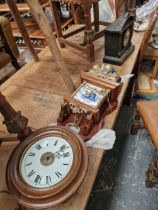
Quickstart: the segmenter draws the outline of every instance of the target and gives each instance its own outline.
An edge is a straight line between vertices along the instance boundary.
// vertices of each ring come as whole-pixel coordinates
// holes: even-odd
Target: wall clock
[[[121,65],[133,51],[134,50],[134,46],[131,41],[133,35],[134,17],[128,14],[127,14],[123,17],[121,17],[111,24],[105,29],[105,54],[103,60],[105,62],[114,64]]]
[[[58,204],[69,198],[78,188],[82,182],[86,174],[88,162],[88,157],[86,149],[84,143],[80,137],[68,128],[57,126],[53,126],[40,129],[36,131],[30,136],[16,147],[10,157],[7,165],[6,174],[6,180],[9,191],[14,196],[18,203],[24,207],[29,208],[47,208]]]

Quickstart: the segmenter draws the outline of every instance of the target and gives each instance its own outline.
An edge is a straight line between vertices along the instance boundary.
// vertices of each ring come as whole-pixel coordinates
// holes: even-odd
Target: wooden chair
[[[108,23],[100,21],[99,20],[99,9],[98,0],[67,0],[63,1],[66,2],[72,5],[81,5],[83,9],[84,17],[84,26],[83,26],[72,31],[71,32],[64,35],[61,28],[60,18],[57,10],[56,3],[56,2],[60,2],[60,0],[50,0],[50,4],[52,9],[52,13],[54,18],[54,23],[57,33],[58,39],[60,46],[61,47],[65,47],[65,44],[75,48],[87,54],[87,60],[91,62],[95,60],[94,50],[94,46],[93,41],[98,39],[99,38],[104,35],[103,30],[99,32],[99,25],[108,25]],[[84,29],[84,42],[82,46],[75,43],[69,41],[67,38],[79,32],[83,31]],[[91,22],[91,15],[90,11],[93,4],[94,18],[94,23]],[[92,27],[92,26],[94,25],[94,31]]]
[[[130,11],[134,11],[136,7],[136,0],[115,0],[115,6],[116,16],[117,18],[124,15],[125,13]]]
[[[142,128],[146,128],[157,153],[158,153],[158,111],[157,106],[158,108],[158,100],[154,100],[152,101],[141,101],[137,102],[136,107],[136,114],[132,124],[131,130],[131,134],[135,135],[137,134],[139,129]],[[146,182],[146,186],[148,187],[152,187],[156,184],[158,184],[158,154],[157,157],[155,161],[149,167],[146,173],[147,177]],[[144,124],[143,126],[140,119],[142,119]]]
[[[19,64],[18,63],[16,58],[19,56],[19,52],[15,42],[13,36],[9,20],[6,18],[2,16],[0,16],[0,35],[1,39],[0,56],[0,68],[2,68],[10,62],[12,62],[13,65],[17,70],[21,68]]]
[[[149,41],[154,27],[157,20],[157,15],[155,15],[150,18],[148,27],[145,33],[144,38],[141,44],[139,56],[139,60],[138,64],[139,62],[138,71],[142,70],[141,69],[141,64],[143,60],[143,59],[154,60],[155,62],[153,70],[151,76],[153,78],[155,78],[157,74],[158,68],[158,50],[155,50],[149,46]]]

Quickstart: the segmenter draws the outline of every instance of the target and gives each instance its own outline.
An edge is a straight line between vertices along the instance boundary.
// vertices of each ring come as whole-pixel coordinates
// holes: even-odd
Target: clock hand
[[[68,148],[71,146],[67,146],[66,148],[65,144],[63,148],[62,146],[59,151],[63,152]]]
[[[61,149],[60,147],[59,151],[55,152],[54,155],[56,157],[59,159],[62,157],[64,157],[64,151],[71,146],[68,146]],[[61,153],[62,153],[62,154],[61,155]]]
[[[57,157],[59,159],[63,156],[60,154],[60,150],[56,152],[55,151],[54,156]]]
[[[67,148],[64,144],[59,150],[54,153],[55,155],[55,153],[64,152],[66,149],[70,147],[71,146],[67,146]]]

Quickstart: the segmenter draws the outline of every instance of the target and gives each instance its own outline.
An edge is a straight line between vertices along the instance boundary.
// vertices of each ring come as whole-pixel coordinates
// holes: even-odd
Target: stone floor
[[[101,166],[92,192],[88,203],[87,210],[153,210],[158,210],[158,187],[150,188],[146,188],[145,183],[146,178],[145,173],[148,166],[155,157],[155,152],[150,140],[147,134],[146,130],[140,130],[138,134],[134,136],[130,135],[130,127],[132,118],[134,111],[134,106],[129,107],[123,106],[118,117],[115,128],[117,138],[113,149],[106,152],[103,158]]]

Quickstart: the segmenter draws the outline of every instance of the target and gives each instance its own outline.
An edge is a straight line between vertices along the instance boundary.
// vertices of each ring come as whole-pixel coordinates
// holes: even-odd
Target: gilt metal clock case
[[[64,127],[57,126],[53,126],[40,129],[35,132],[25,140],[18,145],[14,150],[10,157],[7,165],[6,176],[6,180],[8,188],[11,193],[15,198],[19,204],[27,208],[33,208],[37,209],[42,208],[47,208],[58,204],[70,197],[78,188],[82,182],[86,174],[88,162],[88,158],[86,149],[84,143],[80,137],[69,129]]]
[[[128,57],[134,50],[135,47],[134,46],[131,41],[133,35],[134,17],[135,16],[132,16],[127,13],[124,17],[121,17],[111,24],[105,29],[105,54],[103,60],[104,62],[119,65],[121,65]]]

